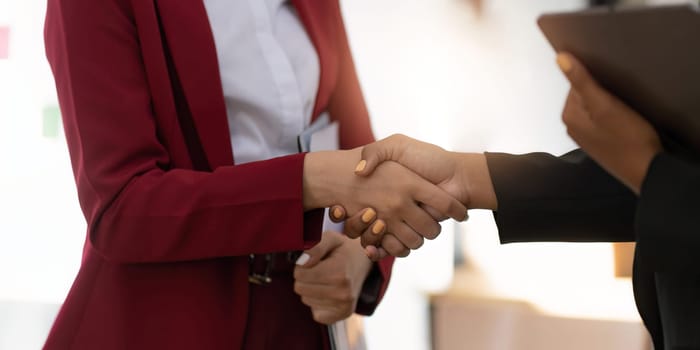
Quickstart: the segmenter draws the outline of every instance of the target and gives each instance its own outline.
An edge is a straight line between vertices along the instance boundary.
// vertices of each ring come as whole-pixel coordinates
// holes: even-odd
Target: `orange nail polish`
[[[361,218],[361,220],[365,223],[369,223],[373,220],[374,220],[376,216],[376,212],[373,209],[369,208],[363,214]]]
[[[377,235],[381,233],[384,230],[385,226],[384,222],[382,221],[378,221],[373,225],[372,232],[373,234]]]
[[[566,55],[562,54],[558,54],[556,59],[557,63],[560,68],[564,73],[568,73],[570,72],[572,68],[572,64],[570,60]]]
[[[335,219],[341,219],[343,215],[342,210],[341,210],[338,208],[334,208],[333,212],[332,214]]]
[[[367,164],[366,160],[361,160],[357,165],[355,171],[356,172],[361,172],[365,169]]]

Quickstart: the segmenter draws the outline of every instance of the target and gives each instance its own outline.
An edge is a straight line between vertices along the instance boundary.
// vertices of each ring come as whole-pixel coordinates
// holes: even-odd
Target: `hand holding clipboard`
[[[662,136],[667,150],[694,158],[700,158],[700,98],[697,91],[700,84],[700,52],[700,13],[695,5],[625,8],[601,8],[578,12],[544,15],[539,18],[538,24],[554,49],[559,52],[565,51],[571,53],[583,62],[592,75],[602,86],[650,121]]]

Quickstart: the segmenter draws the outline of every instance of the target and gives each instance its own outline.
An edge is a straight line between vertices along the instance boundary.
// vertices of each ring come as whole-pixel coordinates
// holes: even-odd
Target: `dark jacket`
[[[582,151],[578,150],[559,157],[543,153],[516,155],[487,153],[487,160],[498,201],[498,211],[494,213],[502,242],[565,241],[577,242],[616,241],[636,241],[633,281],[635,300],[643,320],[652,337],[656,350],[700,349],[700,256],[696,256],[700,250],[700,165],[666,154],[660,154],[652,161],[639,198],[603,170]]]

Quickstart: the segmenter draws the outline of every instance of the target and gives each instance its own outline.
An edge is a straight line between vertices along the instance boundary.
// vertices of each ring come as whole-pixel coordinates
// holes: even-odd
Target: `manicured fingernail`
[[[378,221],[373,225],[372,232],[373,234],[377,235],[381,233],[384,230],[385,226],[384,222],[382,221]]]
[[[364,223],[370,223],[376,217],[376,213],[373,209],[369,208],[363,214],[361,218]]]
[[[333,209],[332,214],[335,219],[342,219],[343,215],[343,213],[341,209],[336,207],[336,208]]]
[[[296,261],[296,265],[302,266],[304,265],[309,261],[310,257],[311,256],[306,253],[303,253]]]
[[[558,54],[556,59],[557,63],[560,68],[564,73],[568,73],[571,71],[572,67],[572,63],[568,57],[564,54]]]
[[[366,160],[361,160],[357,165],[355,171],[357,173],[361,172],[366,168],[367,162]]]

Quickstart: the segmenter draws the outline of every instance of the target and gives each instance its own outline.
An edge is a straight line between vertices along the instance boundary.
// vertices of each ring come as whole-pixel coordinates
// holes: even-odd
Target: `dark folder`
[[[667,148],[674,152],[700,159],[700,57],[700,13],[695,5],[624,8],[605,7],[570,13],[546,14],[537,19],[539,26],[555,50],[570,52],[582,61],[599,83],[649,120],[662,135]]]

